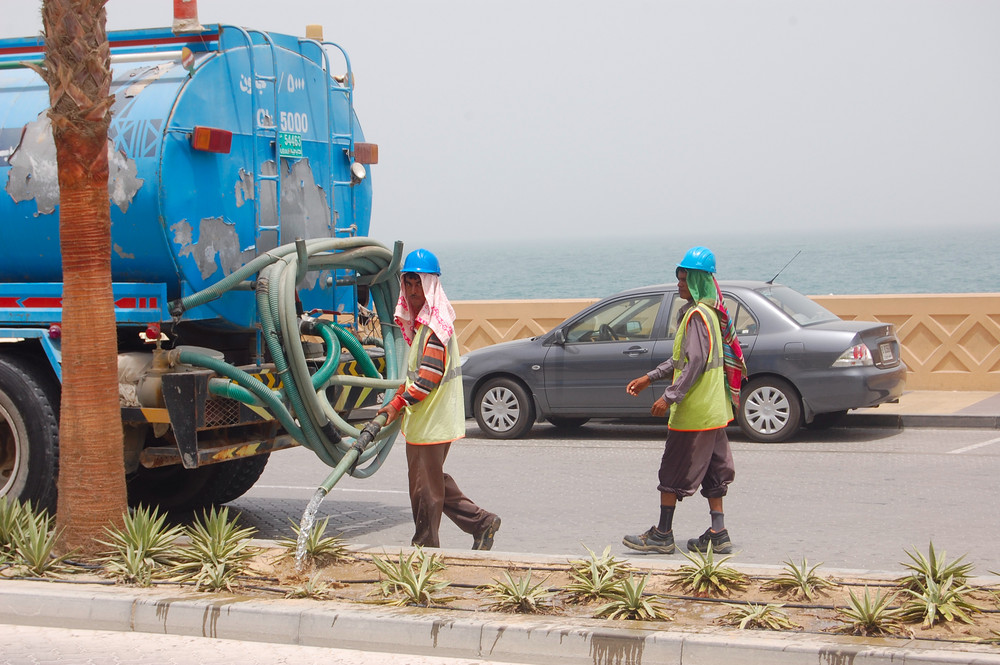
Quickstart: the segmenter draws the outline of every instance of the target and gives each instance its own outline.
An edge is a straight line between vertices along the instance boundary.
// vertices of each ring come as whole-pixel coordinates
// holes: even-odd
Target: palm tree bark
[[[108,130],[110,119],[110,52],[106,32],[105,0],[43,0],[42,13],[46,52],[42,73],[50,88],[50,116],[56,148],[60,194],[60,238],[63,279],[62,360],[63,383],[61,400],[57,527],[61,530],[60,549],[86,557],[95,555],[100,548],[96,540],[110,524],[121,525],[127,504],[123,457],[122,428],[117,386],[117,342],[111,272],[111,228],[108,189]]]

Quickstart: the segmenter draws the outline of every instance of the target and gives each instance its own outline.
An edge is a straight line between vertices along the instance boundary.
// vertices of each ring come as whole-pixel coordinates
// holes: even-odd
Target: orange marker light
[[[200,126],[195,126],[191,135],[191,144],[194,149],[204,151],[218,153],[229,153],[231,148],[232,136],[232,132],[220,129]]]

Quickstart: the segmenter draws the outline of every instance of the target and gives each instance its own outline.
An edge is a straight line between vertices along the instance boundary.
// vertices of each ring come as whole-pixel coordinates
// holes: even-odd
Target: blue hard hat
[[[714,274],[716,271],[716,262],[715,257],[711,250],[705,247],[699,246],[688,250],[681,261],[676,267],[688,270],[699,270]]]
[[[418,249],[411,252],[406,256],[401,272],[404,273],[423,273],[441,275],[440,265],[436,255],[425,249]]]

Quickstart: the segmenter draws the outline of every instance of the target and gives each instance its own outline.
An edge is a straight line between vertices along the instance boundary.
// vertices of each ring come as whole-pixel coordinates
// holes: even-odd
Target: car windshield
[[[797,323],[804,326],[839,320],[839,317],[804,295],[790,288],[783,286],[774,286],[770,285],[756,290]]]

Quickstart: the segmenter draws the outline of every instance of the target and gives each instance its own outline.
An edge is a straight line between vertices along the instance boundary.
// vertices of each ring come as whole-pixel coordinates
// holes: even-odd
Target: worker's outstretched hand
[[[668,412],[669,408],[669,404],[665,399],[661,397],[655,402],[651,408],[651,415],[658,417],[662,417]]]
[[[648,376],[644,375],[631,381],[630,381],[626,388],[626,392],[634,397],[650,386],[651,382]]]
[[[390,403],[384,406],[378,411],[376,415],[382,414],[386,414],[386,420],[385,425],[389,425],[397,418],[399,414],[399,410]]]

